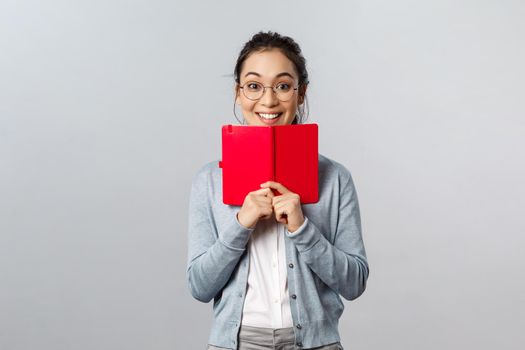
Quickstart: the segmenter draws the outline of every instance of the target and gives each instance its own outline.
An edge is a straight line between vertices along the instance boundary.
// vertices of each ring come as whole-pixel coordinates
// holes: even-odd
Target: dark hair
[[[308,84],[308,73],[306,67],[306,61],[298,44],[291,38],[272,31],[264,32],[260,31],[254,35],[244,46],[240,52],[235,66],[234,77],[236,83],[240,85],[240,76],[243,65],[248,56],[253,53],[273,49],[279,49],[293,64],[299,77],[299,94],[303,94],[305,98],[304,102],[307,104],[306,98],[305,89]],[[298,124],[303,122],[307,117],[304,113],[304,105],[298,106],[299,115],[296,115],[292,124]],[[234,111],[235,113],[235,104]]]

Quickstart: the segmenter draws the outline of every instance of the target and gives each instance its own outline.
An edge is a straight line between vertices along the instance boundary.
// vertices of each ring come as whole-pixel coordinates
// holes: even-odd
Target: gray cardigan
[[[296,344],[300,348],[316,347],[340,341],[338,329],[338,321],[344,308],[340,295],[348,300],[353,300],[364,292],[369,271],[361,230],[360,212],[356,190],[350,173],[344,166],[319,154],[319,203],[301,205],[306,222],[293,234],[285,230],[285,247],[288,269],[287,278]],[[189,213],[187,281],[192,296],[203,303],[214,299],[214,317],[208,344],[229,349],[237,349],[238,337],[248,276],[248,257],[246,246],[252,230],[245,228],[237,221],[236,214],[241,207],[222,204],[222,174],[217,161],[207,164],[199,170],[193,179],[190,198]]]

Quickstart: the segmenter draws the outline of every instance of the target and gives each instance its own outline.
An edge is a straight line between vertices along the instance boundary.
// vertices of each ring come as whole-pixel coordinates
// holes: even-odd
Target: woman
[[[319,154],[319,203],[301,205],[299,196],[275,181],[261,184],[261,189],[248,193],[241,207],[222,204],[221,170],[216,161],[205,165],[193,179],[190,202],[188,263],[187,276],[191,293],[198,301],[207,302],[214,298],[214,318],[207,349],[342,349],[337,324],[344,308],[340,295],[350,301],[364,293],[369,272],[362,236],[357,194],[349,171],[341,164]],[[308,81],[305,60],[298,45],[291,38],[270,32],[260,32],[253,36],[240,52],[235,69],[235,88],[236,104],[240,106],[245,123],[249,125],[281,125],[301,123],[304,116],[304,105]]]

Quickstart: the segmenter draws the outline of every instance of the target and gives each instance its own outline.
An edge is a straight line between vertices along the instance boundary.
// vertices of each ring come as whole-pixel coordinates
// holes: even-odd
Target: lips
[[[254,113],[257,115],[260,121],[266,125],[273,125],[277,123],[280,119],[280,117],[284,114],[282,113],[256,113],[258,112]]]
[[[260,117],[264,119],[271,120],[279,117],[282,113],[261,113],[257,112],[256,114]]]

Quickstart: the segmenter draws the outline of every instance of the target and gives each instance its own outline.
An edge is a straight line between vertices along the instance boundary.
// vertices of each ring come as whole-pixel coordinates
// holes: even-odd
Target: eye
[[[246,88],[250,91],[260,91],[262,89],[262,85],[256,82],[250,82],[246,84],[245,87]]]
[[[276,87],[276,89],[282,92],[286,92],[290,90],[291,89],[291,85],[287,83],[279,83]]]

